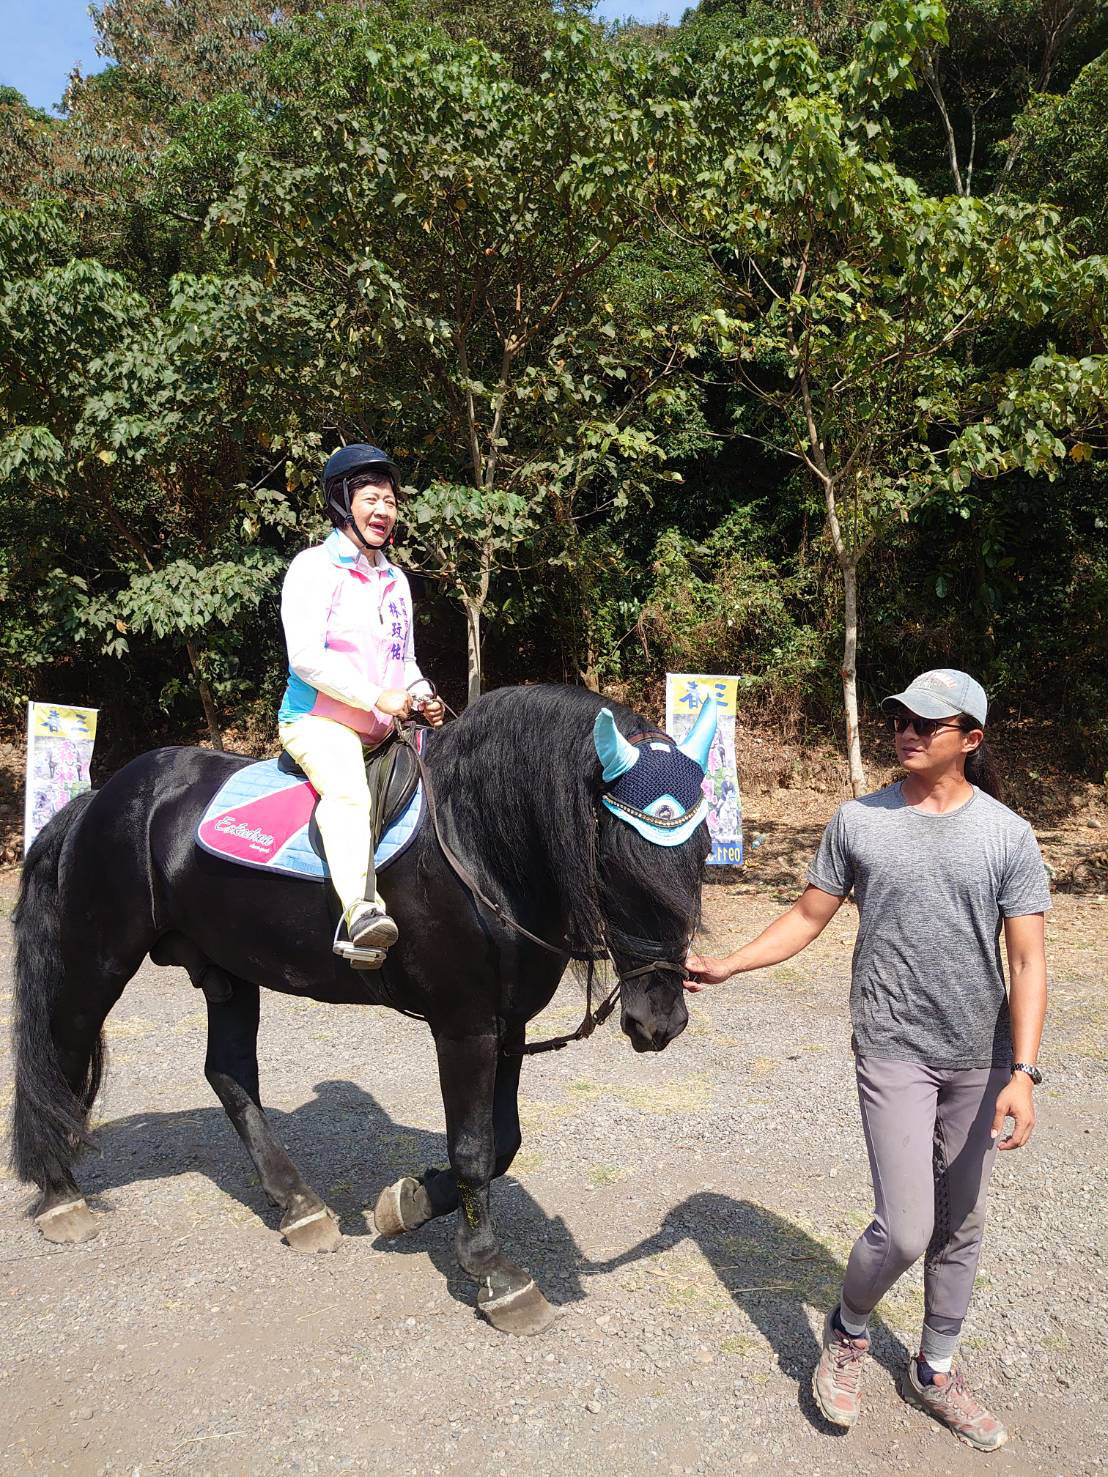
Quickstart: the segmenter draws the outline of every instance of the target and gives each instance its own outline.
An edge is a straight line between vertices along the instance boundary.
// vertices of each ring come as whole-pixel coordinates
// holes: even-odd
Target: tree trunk
[[[466,618],[467,636],[467,703],[472,703],[481,693],[482,666],[481,661],[481,616],[484,601],[463,593],[462,600]]]
[[[473,594],[463,588],[462,597],[467,626],[467,703],[473,702],[481,693],[482,671],[482,643],[481,624],[483,609],[487,599],[491,580],[493,549],[491,538],[487,538],[483,547],[477,592]]]
[[[836,480],[827,467],[822,444],[817,435],[806,382],[802,380],[814,460],[811,464],[823,484],[828,530],[843,579],[844,603],[844,643],[841,673],[847,728],[847,752],[852,792],[856,798],[865,793],[867,785],[861,752],[856,683],[856,665],[858,641],[857,596],[857,570],[859,555],[844,539],[838,511],[839,504]]]
[[[848,555],[840,559],[844,590],[844,645],[841,671],[847,729],[847,747],[852,794],[857,798],[866,792],[867,784],[861,751],[856,681],[857,635],[857,557]]]
[[[196,681],[203,709],[214,749],[220,751],[224,749],[217,713],[208,682],[202,675],[197,651],[194,643],[191,639],[186,642],[186,649],[194,677]]]

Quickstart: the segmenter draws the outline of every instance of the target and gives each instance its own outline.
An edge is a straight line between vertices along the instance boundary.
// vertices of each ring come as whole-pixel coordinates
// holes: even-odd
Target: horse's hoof
[[[497,1295],[493,1294],[490,1282],[486,1279],[478,1295],[478,1309],[496,1329],[516,1335],[531,1336],[543,1332],[555,1319],[556,1313],[534,1281],[530,1280],[520,1288]]]
[[[92,1212],[83,1197],[79,1199],[54,1206],[35,1217],[35,1224],[47,1241],[59,1244],[78,1244],[92,1239],[100,1233],[96,1215]]]
[[[415,1198],[421,1187],[420,1182],[411,1177],[405,1177],[383,1191],[376,1202],[373,1214],[374,1224],[378,1234],[388,1237],[395,1236],[414,1230],[425,1223],[426,1217],[419,1214]]]
[[[291,1248],[300,1253],[309,1254],[330,1253],[338,1250],[342,1237],[336,1218],[330,1208],[322,1207],[280,1228],[282,1236]]]

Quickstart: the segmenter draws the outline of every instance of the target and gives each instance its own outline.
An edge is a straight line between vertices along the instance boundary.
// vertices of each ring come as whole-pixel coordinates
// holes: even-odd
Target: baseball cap
[[[916,676],[905,690],[882,699],[881,706],[885,710],[891,703],[899,703],[920,717],[935,718],[950,718],[962,713],[968,714],[984,727],[989,703],[984,688],[965,672],[953,669],[935,669]]]

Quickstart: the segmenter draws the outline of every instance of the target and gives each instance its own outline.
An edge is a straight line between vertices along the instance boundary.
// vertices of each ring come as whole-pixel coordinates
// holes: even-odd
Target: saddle
[[[195,840],[202,849],[219,858],[272,873],[322,882],[330,876],[314,813],[319,796],[302,770],[284,750],[279,757],[243,766],[231,775],[210,802],[198,826]],[[423,798],[415,756],[407,745],[392,736],[366,755],[366,770],[372,805],[374,862],[377,873],[395,861],[410,844],[422,820]],[[417,728],[414,739],[422,752],[427,730]]]
[[[378,847],[390,826],[409,805],[419,784],[418,766],[414,754],[408,746],[397,741],[395,734],[391,734],[382,744],[365,754],[365,770],[370,793],[374,850]],[[294,776],[310,787],[306,773],[284,748],[276,761],[277,768],[283,774]],[[322,857],[324,853],[313,810],[309,825],[309,838],[314,850]]]

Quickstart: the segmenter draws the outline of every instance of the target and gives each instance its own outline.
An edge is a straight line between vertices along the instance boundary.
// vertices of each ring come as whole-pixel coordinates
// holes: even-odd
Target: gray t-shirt
[[[1010,1018],[999,944],[1003,918],[1047,911],[1052,907],[1044,864],[1030,824],[976,787],[970,800],[955,810],[939,815],[910,807],[897,784],[842,805],[827,827],[807,876],[813,886],[842,897],[853,891],[860,912],[850,995],[855,1052],[949,1068],[1007,1067],[1011,1061]]]

